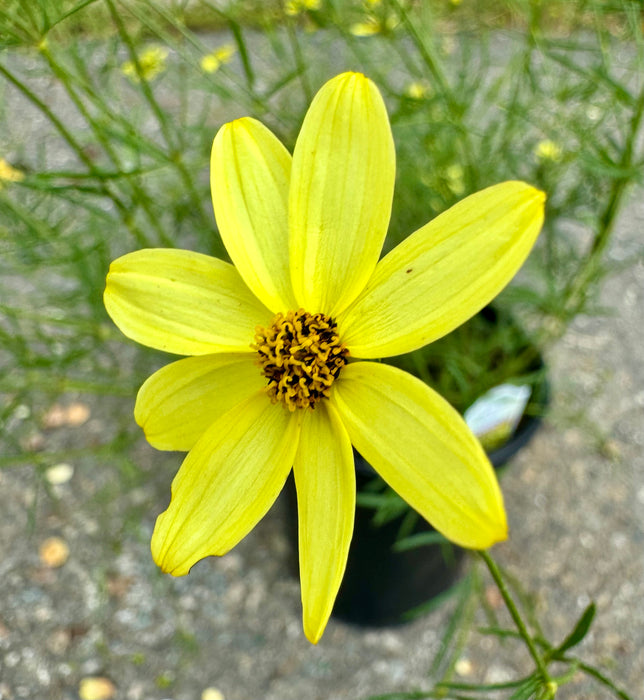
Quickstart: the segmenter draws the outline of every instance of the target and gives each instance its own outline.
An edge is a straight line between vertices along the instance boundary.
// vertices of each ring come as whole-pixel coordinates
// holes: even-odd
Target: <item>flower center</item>
[[[337,324],[328,316],[322,313],[310,314],[302,309],[284,314],[278,313],[267,328],[257,327],[253,347],[258,353],[262,372],[268,380],[267,392],[273,403],[281,401],[292,411],[298,408],[313,407],[321,398],[328,398],[331,386],[345,364],[349,351],[341,342],[337,332]]]

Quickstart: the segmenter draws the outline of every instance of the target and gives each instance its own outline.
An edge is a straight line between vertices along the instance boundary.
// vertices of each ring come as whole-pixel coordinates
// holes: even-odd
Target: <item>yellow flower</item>
[[[209,73],[215,73],[221,66],[230,62],[236,51],[235,45],[230,44],[224,44],[210,53],[202,57],[200,64],[203,71]]]
[[[315,97],[304,120],[292,157],[272,132],[251,117],[224,124],[214,139],[211,161],[211,187],[217,224],[233,265],[202,254],[176,249],[149,249],[129,253],[111,263],[104,299],[110,316],[127,336],[150,347],[187,356],[153,373],[138,392],[134,416],[151,444],[160,449],[190,451],[173,481],[171,504],[157,519],[151,545],[153,557],[163,571],[182,576],[202,557],[224,554],[236,545],[269,510],[293,468],[298,499],[303,625],[308,639],[315,644],[324,631],[343,575],[353,527],[356,488],[352,444],[404,499],[448,538],[465,547],[485,548],[508,536],[502,496],[491,465],[461,416],[424,382],[396,368],[369,360],[410,352],[450,332],[489,302],[511,279],[528,254],[542,225],[544,194],[521,182],[506,182],[474,194],[431,221],[379,260],[390,217],[395,175],[394,144],[384,103],[376,86],[362,74],[344,73],[325,84]]]
[[[368,16],[365,21],[352,24],[349,28],[349,32],[355,36],[362,37],[371,36],[379,33],[383,30],[381,24],[377,18],[372,16]]]
[[[383,19],[377,17],[373,15],[367,15],[364,21],[352,24],[349,28],[349,32],[355,36],[362,37],[372,36],[379,33],[392,31],[398,26],[399,21],[397,17],[393,15],[389,15]]]
[[[4,158],[0,158],[0,190],[3,186],[2,182],[19,182],[24,180],[25,176],[23,172],[10,165]]]
[[[462,195],[465,191],[464,172],[463,167],[459,164],[452,164],[446,168],[445,173],[447,185],[451,192],[457,196]]]
[[[545,161],[559,162],[562,157],[562,149],[558,144],[551,140],[541,140],[534,149],[534,153],[538,160]]]
[[[284,10],[287,15],[292,16],[296,16],[304,12],[319,9],[321,4],[321,0],[287,0],[284,4]]]
[[[411,99],[418,100],[426,99],[432,95],[432,89],[430,85],[422,81],[413,81],[406,86],[405,95]]]
[[[138,56],[138,60],[141,70],[143,76],[146,81],[152,80],[166,69],[166,60],[169,53],[166,48],[158,46],[153,46],[146,49]],[[133,61],[125,61],[121,67],[121,72],[133,82],[137,84],[140,80],[136,67]]]

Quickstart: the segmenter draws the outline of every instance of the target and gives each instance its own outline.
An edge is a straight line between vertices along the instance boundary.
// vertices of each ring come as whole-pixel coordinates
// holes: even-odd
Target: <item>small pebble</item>
[[[39,555],[41,563],[48,568],[58,568],[65,564],[69,556],[69,548],[66,542],[62,539],[58,537],[50,537],[42,542],[39,549]]]
[[[17,406],[14,412],[14,417],[18,420],[22,421],[30,417],[31,411],[29,407],[23,404]]]
[[[109,700],[115,695],[116,689],[112,681],[104,677],[88,677],[81,680],[79,686],[79,694],[80,700]]]
[[[58,404],[54,404],[43,417],[43,427],[50,429],[60,427],[65,424],[65,411],[64,407]]]
[[[204,689],[201,695],[201,700],[226,700],[224,695],[219,689],[212,687]]]
[[[61,463],[51,467],[46,470],[45,475],[48,482],[53,485],[60,485],[68,482],[72,478],[74,471],[73,467],[66,463]]]
[[[53,404],[43,418],[43,426],[49,429],[67,426],[77,427],[85,423],[90,416],[90,409],[88,405],[80,402],[75,402],[65,406],[58,404]]]
[[[612,460],[618,460],[621,456],[622,452],[621,448],[619,444],[616,440],[608,439],[601,445],[600,450],[601,454],[605,457]]]
[[[77,402],[69,405],[66,412],[67,424],[71,426],[78,426],[84,424],[90,416],[90,409],[88,405],[83,403]]]

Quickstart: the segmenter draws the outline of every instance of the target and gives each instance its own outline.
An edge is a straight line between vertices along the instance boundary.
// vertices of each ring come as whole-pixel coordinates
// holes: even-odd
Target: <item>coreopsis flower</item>
[[[319,10],[321,5],[321,0],[285,0],[284,7],[285,14],[292,16],[296,16],[309,11]]]
[[[219,47],[212,52],[203,56],[200,62],[200,65],[203,71],[209,73],[213,73],[220,69],[222,65],[229,63],[236,52],[235,45],[227,43]]]
[[[463,167],[458,162],[445,167],[445,177],[447,185],[451,192],[456,196],[460,196],[465,192],[464,171]]]
[[[381,25],[377,18],[373,16],[367,16],[364,21],[352,24],[349,28],[350,33],[355,36],[362,37],[371,36],[380,33],[382,29]]]
[[[166,70],[166,60],[169,54],[166,48],[159,46],[150,46],[141,52],[137,59],[144,79],[148,81],[152,80]],[[128,60],[121,65],[121,72],[133,82],[137,83],[141,81],[134,61]]]
[[[145,381],[137,396],[135,416],[153,447],[189,452],[173,482],[170,507],[157,518],[151,545],[153,558],[164,571],[180,577],[204,556],[225,554],[249,532],[271,507],[293,468],[298,500],[300,570],[304,629],[309,641],[316,643],[325,629],[344,571],[353,529],[356,490],[352,444],[405,500],[450,540],[469,548],[486,548],[508,536],[501,491],[487,457],[459,414],[423,381],[377,359],[410,352],[450,332],[486,305],[512,278],[532,247],[542,224],[544,194],[521,182],[505,182],[472,195],[428,223],[379,260],[391,212],[395,173],[394,145],[385,106],[376,86],[362,74],[344,73],[323,85],[306,115],[292,156],[262,123],[246,117],[224,125],[214,139],[211,162],[211,185],[216,222],[233,264],[187,250],[151,249],[129,253],[111,263],[104,305],[124,334],[150,347],[187,356],[162,368]]]
[[[413,81],[406,86],[405,95],[409,98],[415,100],[422,100],[426,99],[432,95],[432,89],[430,85],[422,81]]]
[[[383,18],[372,14],[367,14],[364,20],[350,25],[349,32],[353,35],[359,37],[367,37],[386,32],[391,32],[398,26],[399,20],[395,15],[391,14]]]
[[[534,149],[534,154],[539,161],[545,161],[558,162],[561,160],[563,153],[561,147],[554,141],[548,139],[538,142]]]

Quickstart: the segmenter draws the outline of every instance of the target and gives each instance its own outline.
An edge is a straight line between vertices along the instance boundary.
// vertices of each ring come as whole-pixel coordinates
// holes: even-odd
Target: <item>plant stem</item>
[[[552,685],[553,683],[543,659],[539,653],[522,617],[510,594],[500,571],[496,563],[491,557],[487,551],[483,550],[478,552],[485,563],[500,592],[506,606],[511,616],[535,663],[545,685]]]
[[[616,697],[622,700],[632,700],[632,697],[623,690],[615,685],[611,680],[597,669],[583,662],[578,662],[578,668],[585,673],[593,678],[601,684],[610,689]]]
[[[460,150],[464,165],[466,166],[470,184],[474,190],[478,189],[478,171],[474,164],[475,150],[470,138],[470,134],[463,121],[463,106],[457,98],[430,44],[426,41],[425,34],[418,29],[400,0],[389,0],[390,5],[392,6],[408,32],[423,62],[444,99],[454,127],[460,138],[456,145]]]
[[[286,29],[291,51],[295,61],[296,71],[299,78],[303,93],[308,104],[312,101],[313,95],[306,71],[306,62],[304,58],[301,46],[292,21],[286,22]]]
[[[607,204],[599,220],[599,230],[596,235],[586,257],[565,293],[564,309],[568,317],[574,317],[580,310],[588,290],[614,229],[615,224],[626,190],[633,180],[633,161],[636,142],[644,116],[644,87],[642,87],[635,106],[635,110],[630,122],[630,127],[618,166],[624,174],[614,179]]]
[[[130,59],[135,67],[141,91],[153,114],[160,128],[161,133],[169,150],[169,158],[175,167],[185,187],[192,204],[194,212],[200,219],[205,230],[213,229],[213,223],[205,211],[202,199],[197,191],[192,177],[183,159],[181,147],[176,144],[171,128],[165,114],[157,101],[141,67],[134,42],[127,30],[123,21],[112,0],[106,0],[106,4],[114,22],[120,37],[127,49]]]
[[[12,84],[21,91],[24,96],[46,117],[59,133],[79,159],[87,168],[90,174],[97,179],[98,187],[101,194],[109,198],[113,203],[118,211],[122,221],[142,247],[149,247],[149,243],[145,235],[137,226],[130,211],[124,203],[106,184],[102,179],[101,174],[80,144],[57,116],[28,86],[23,83],[4,66],[0,64],[0,73]]]
[[[159,219],[152,207],[150,198],[145,190],[140,186],[136,180],[125,171],[115,150],[112,146],[104,131],[98,127],[96,122],[89,112],[84,103],[76,93],[70,75],[56,60],[44,42],[41,46],[41,51],[52,71],[62,84],[68,95],[83,117],[114,166],[121,172],[131,188],[137,205],[141,206],[145,212],[150,223],[156,230],[159,239],[165,246],[172,247],[172,241],[165,232]]]

